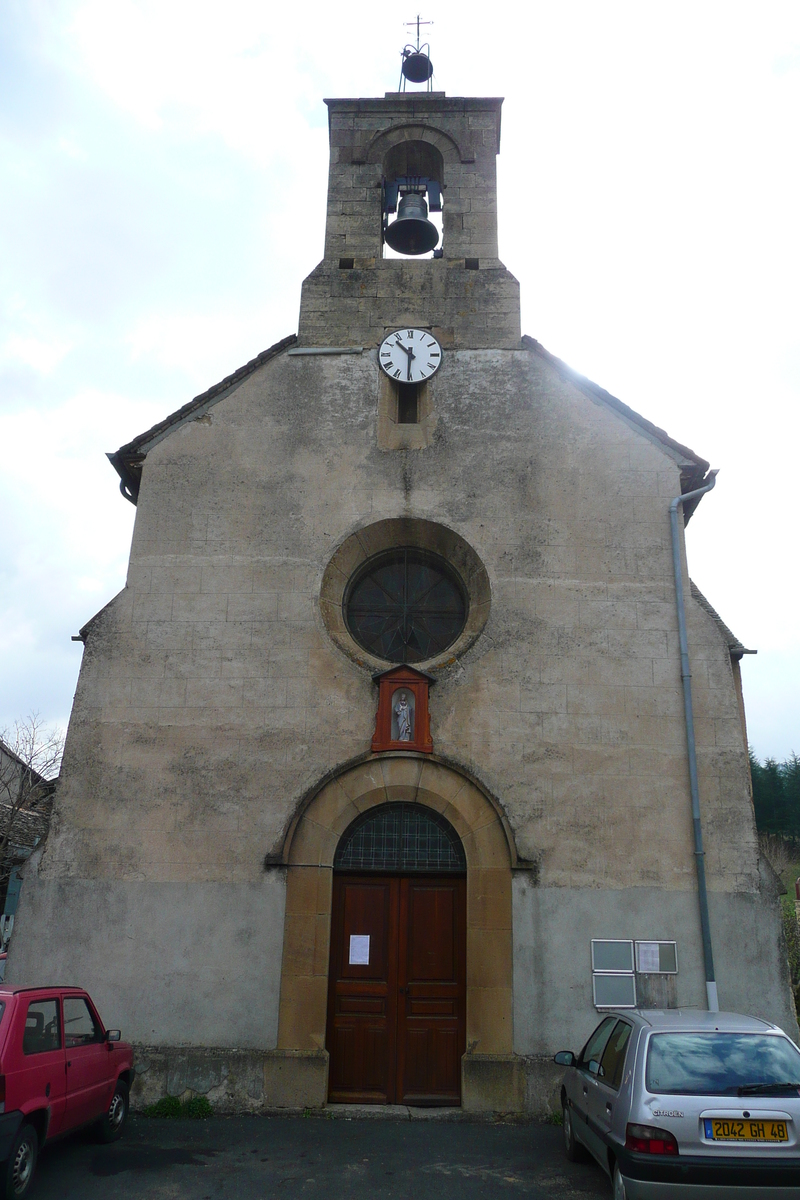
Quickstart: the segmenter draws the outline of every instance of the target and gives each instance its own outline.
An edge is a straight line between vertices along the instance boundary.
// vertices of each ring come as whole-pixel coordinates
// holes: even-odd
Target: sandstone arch
[[[358,814],[382,803],[401,801],[420,803],[444,815],[461,837],[467,863],[467,1054],[506,1056],[512,1053],[512,866],[516,860],[511,833],[497,805],[478,784],[453,767],[415,755],[391,753],[342,770],[309,797],[287,833],[283,857],[288,869],[278,1047],[281,1051],[320,1052],[325,1046],[333,860],[338,840]]]

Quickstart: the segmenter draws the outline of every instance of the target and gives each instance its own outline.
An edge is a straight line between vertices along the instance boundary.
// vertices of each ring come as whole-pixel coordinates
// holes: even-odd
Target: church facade
[[[136,515],[127,585],[82,631],[85,648],[49,841],[28,865],[6,977],[15,982],[79,982],[138,1049],[139,1100],[194,1090],[222,1108],[311,1107],[332,1101],[462,1105],[473,1110],[538,1111],[551,1103],[558,1074],[551,1054],[581,1045],[606,1005],[707,1006],[669,515],[670,501],[707,484],[709,463],[520,334],[518,284],[497,257],[496,177],[501,101],[428,92],[329,102],[330,170],[324,259],[303,284],[299,330],[111,456]],[[796,1027],[782,950],[776,881],[758,855],[738,661],[745,650],[689,581],[681,536],[709,921],[720,1006]],[[384,257],[383,240],[394,197],[426,191],[433,206],[442,194],[442,252],[435,257]]]

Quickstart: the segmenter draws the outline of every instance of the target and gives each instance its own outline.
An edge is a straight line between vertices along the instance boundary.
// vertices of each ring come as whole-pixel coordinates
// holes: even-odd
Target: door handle
[[[612,1112],[612,1107],[611,1103],[606,1102],[606,1112],[610,1115]]]
[[[588,1087],[584,1085],[583,1088],[583,1095],[586,1096],[588,1095]]]
[[[401,987],[398,989],[399,993],[403,995],[407,994],[408,990],[406,987]]]

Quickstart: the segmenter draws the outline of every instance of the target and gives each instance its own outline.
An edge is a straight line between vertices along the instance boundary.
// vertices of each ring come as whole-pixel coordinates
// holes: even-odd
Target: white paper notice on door
[[[369,965],[369,947],[370,939],[369,935],[350,935],[349,952],[349,965]]]

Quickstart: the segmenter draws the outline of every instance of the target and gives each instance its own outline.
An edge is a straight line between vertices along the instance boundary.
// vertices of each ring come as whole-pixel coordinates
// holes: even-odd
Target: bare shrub
[[[793,839],[789,839],[776,834],[762,832],[758,834],[759,849],[779,877],[783,878],[785,874],[800,858],[800,847]]]
[[[59,728],[46,726],[37,712],[25,719],[16,721],[11,729],[0,732],[0,895],[4,894],[12,870],[16,864],[15,846],[25,846],[29,850],[46,834],[55,780],[58,774],[63,751],[64,735]]]

